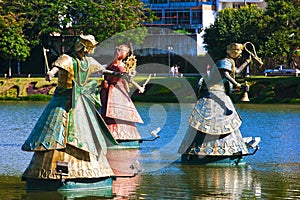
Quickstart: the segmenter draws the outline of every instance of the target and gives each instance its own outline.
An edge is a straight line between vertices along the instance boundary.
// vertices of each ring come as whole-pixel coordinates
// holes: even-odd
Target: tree
[[[300,19],[299,0],[267,0],[268,5],[264,15],[264,20],[267,26],[263,29],[263,33],[266,37],[264,45],[264,50],[265,56],[272,59],[278,64],[288,63],[292,59],[294,53],[296,49],[300,47],[300,34],[299,36]]]
[[[44,0],[3,0],[1,4],[5,7],[6,11],[15,13],[26,22],[23,28],[24,33],[30,41],[32,46],[39,44],[45,46],[49,45],[49,36],[55,33],[61,35],[59,36],[77,35],[82,32],[85,34],[93,34],[99,42],[112,36],[117,33],[132,29],[142,27],[142,23],[148,18],[144,14],[149,10],[144,7],[144,4],[137,0],[117,0],[113,1],[109,0],[78,0],[74,1],[66,0],[59,0],[55,2]],[[140,28],[140,33],[126,36],[128,40],[138,40],[140,37],[145,35],[145,29]]]
[[[206,45],[207,50],[210,56],[216,61],[222,58],[226,55],[226,46],[230,43],[234,42],[243,43],[250,41],[255,45],[256,49],[259,49],[262,36],[259,33],[263,25],[262,20],[263,14],[263,10],[253,5],[247,5],[239,9],[228,8],[224,9],[219,12],[214,24],[212,24],[209,28],[205,29],[204,38],[204,42]]]
[[[17,20],[18,16],[13,13],[9,13],[6,15],[2,15],[1,13],[0,20],[0,57],[9,60],[9,70],[8,74],[10,78],[11,76],[11,61],[14,60],[24,60],[30,55],[30,51],[29,42],[25,37],[22,30],[24,24],[23,21],[21,21]]]
[[[300,45],[299,26],[300,28],[300,17],[299,0],[266,0],[267,4],[266,10],[263,10],[254,6],[247,6],[237,9],[228,8],[220,11],[215,21],[215,23],[205,30],[204,39],[208,52],[213,58],[215,61],[225,56],[225,49],[227,44],[231,42],[238,42],[242,43],[248,40],[255,44],[258,55],[264,59],[266,65],[271,65],[289,63],[293,58],[297,49],[299,49]]]

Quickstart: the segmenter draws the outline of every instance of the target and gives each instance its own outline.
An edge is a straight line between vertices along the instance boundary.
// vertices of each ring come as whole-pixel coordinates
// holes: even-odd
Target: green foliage
[[[22,30],[23,24],[24,26],[23,21],[19,21],[17,16],[13,13],[9,13],[5,14],[1,14],[0,19],[0,57],[10,60],[25,60],[30,54],[29,42],[25,37]],[[0,7],[0,10],[2,10],[2,7]]]
[[[47,101],[51,100],[52,96],[50,95],[38,94],[34,94],[32,95],[31,95],[19,98],[22,100],[31,101]]]
[[[246,6],[239,9],[227,8],[220,11],[216,20],[215,23],[205,30],[204,39],[208,52],[212,57],[216,61],[225,56],[226,45],[232,42],[236,42],[243,43],[247,41],[251,41],[255,45],[257,53],[260,57],[275,61],[275,63],[280,64],[287,63],[294,55],[295,50],[300,47],[300,38],[299,34],[300,18],[299,0],[267,0],[267,6],[265,10],[260,9],[255,6]]]
[[[191,34],[191,33],[185,30],[179,29],[177,30],[175,30],[174,33],[183,34]]]
[[[220,11],[216,20],[214,24],[207,29],[205,29],[204,40],[208,52],[212,58],[216,61],[224,57],[226,53],[226,46],[230,43],[234,42],[243,43],[250,41],[254,44],[257,49],[259,49],[260,36],[259,32],[262,26],[262,22],[263,10],[255,6],[246,6],[239,9],[226,8]]]
[[[116,33],[107,40],[106,39],[107,44],[113,43],[116,45],[123,44],[121,43],[129,44],[129,42],[131,42],[135,44],[141,44],[144,40],[147,34],[147,30],[146,27],[138,27],[140,28],[133,29],[126,31],[118,33]]]
[[[119,0],[115,1],[105,0],[78,0],[74,1],[64,0],[53,1],[43,0],[2,0],[0,4],[5,8],[5,12],[10,12],[15,13],[18,17],[24,21],[23,32],[31,43],[31,47],[40,44],[46,47],[49,42],[49,36],[55,33],[61,35],[79,35],[80,33],[89,34],[93,34],[99,42],[112,36],[117,33],[141,27],[143,22],[147,19],[144,13],[149,12],[139,0]],[[141,34],[137,37],[136,35],[130,35],[126,37],[130,40],[138,40],[145,34]],[[147,21],[151,20],[151,16]]]
[[[264,50],[265,56],[274,58],[278,57],[282,59],[278,62],[287,63],[291,58],[295,50],[300,47],[300,38],[299,34],[300,20],[299,0],[274,0],[268,1],[268,5],[265,12],[264,19],[266,23],[263,33],[265,36]]]
[[[150,12],[150,10],[144,7],[144,4],[137,0],[132,1],[128,0],[124,0],[112,1],[107,0],[102,3],[100,8],[99,19],[99,25],[102,26],[98,30],[100,36],[99,40],[101,41],[110,37],[118,33],[142,27],[142,23],[147,20],[151,20],[151,15],[147,17],[144,13]],[[130,40],[137,40],[138,35],[129,35],[128,38]],[[142,32],[146,30],[138,29]]]
[[[24,26],[22,28],[25,35],[28,39],[30,41],[30,45],[33,46],[37,45],[39,42],[39,37],[44,33],[48,31],[58,31],[58,15],[60,2],[56,3],[52,2],[47,3],[47,1],[35,0],[29,0],[25,1],[19,0],[5,0],[1,2],[4,8],[4,12],[8,13],[9,12],[13,13],[18,16],[18,20],[22,20],[24,22]]]

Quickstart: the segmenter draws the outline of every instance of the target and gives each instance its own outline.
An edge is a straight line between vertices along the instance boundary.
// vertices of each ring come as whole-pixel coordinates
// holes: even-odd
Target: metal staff
[[[46,68],[47,68],[47,72],[51,71],[50,70],[48,63],[47,54],[46,53],[48,50],[47,49],[43,47],[43,52],[45,60]]]

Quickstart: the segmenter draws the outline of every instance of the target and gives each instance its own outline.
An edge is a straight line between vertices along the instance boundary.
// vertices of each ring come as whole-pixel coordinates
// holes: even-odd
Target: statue
[[[126,44],[122,44],[116,47],[113,60],[111,64],[106,68],[113,71],[127,74],[127,76],[117,77],[105,76],[100,88],[101,100],[102,105],[101,110],[101,114],[114,138],[118,143],[118,145],[114,147],[119,149],[126,148],[139,148],[139,143],[144,141],[141,137],[134,123],[144,123],[129,95],[129,82],[142,94],[145,90],[145,86],[149,81],[151,76],[149,76],[145,83],[141,86],[132,79],[136,73],[135,69],[136,65],[136,60],[132,52],[130,56],[128,57],[130,49]],[[125,63],[126,57],[127,59]]]
[[[112,187],[112,180],[115,176],[106,156],[107,150],[107,146],[117,144],[97,110],[101,104],[98,91],[98,86],[95,80],[90,81],[89,77],[92,73],[99,72],[115,76],[121,75],[120,73],[107,70],[93,58],[86,55],[92,53],[98,43],[92,35],[80,35],[75,45],[75,52],[71,55],[62,54],[52,65],[52,69],[46,73],[46,80],[51,81],[55,74],[58,73],[58,85],[52,98],[40,117],[26,141],[22,146],[22,150],[34,152],[31,162],[23,174],[22,179],[26,181],[26,188],[30,190],[50,190],[69,191],[79,189],[94,188],[99,189]]]
[[[198,83],[198,100],[192,111],[189,121],[189,127],[178,151],[182,156],[181,158],[183,163],[191,164],[236,165],[245,164],[244,156],[253,155],[258,149],[259,137],[253,138],[243,138],[239,129],[243,120],[237,112],[229,96],[233,90],[240,90],[242,86],[235,79],[235,73],[241,73],[246,66],[250,63],[252,55],[237,69],[235,65],[235,60],[241,56],[244,45],[237,43],[232,43],[227,46],[227,57],[217,62],[215,67],[210,72],[210,74],[206,82],[202,76]]]

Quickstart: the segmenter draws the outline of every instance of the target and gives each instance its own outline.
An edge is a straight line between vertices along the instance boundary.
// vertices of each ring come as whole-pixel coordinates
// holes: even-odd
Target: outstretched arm
[[[49,82],[53,79],[55,75],[59,70],[59,68],[54,66],[51,70],[46,73],[45,77],[46,81],[50,81]]]
[[[123,72],[114,71],[105,69],[101,71],[100,71],[103,75],[114,76],[121,77],[125,75],[127,73],[121,73]]]
[[[139,85],[138,83],[133,80],[129,83],[133,83],[132,84],[135,88],[139,90],[139,93],[144,93],[145,89],[144,87]]]
[[[252,60],[251,56],[247,59],[246,60],[240,67],[237,68],[239,69],[236,69],[236,73],[239,74],[240,74],[251,61]]]
[[[222,70],[224,77],[237,88],[241,88],[241,84],[240,84],[237,82],[236,81],[233,77],[230,76],[229,71],[225,70]]]

